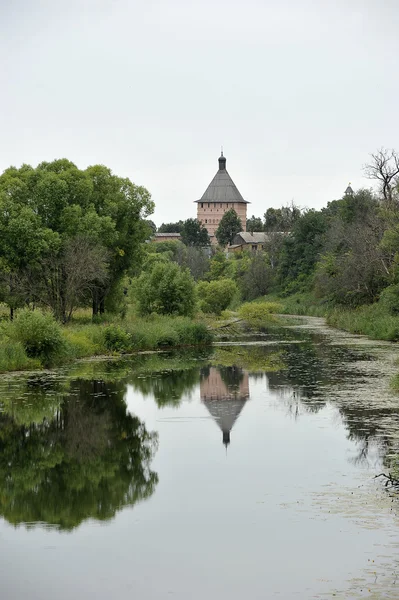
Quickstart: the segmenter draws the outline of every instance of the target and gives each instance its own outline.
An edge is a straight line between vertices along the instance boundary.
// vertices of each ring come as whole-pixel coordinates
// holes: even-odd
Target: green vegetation
[[[136,297],[137,297],[139,310],[141,315],[147,315],[153,313],[168,315],[180,315],[184,316],[193,315],[195,303],[194,286],[194,280],[187,269],[182,270],[177,265],[169,262],[165,263],[159,262],[154,264],[150,270],[141,274],[137,281]]]
[[[63,339],[61,327],[50,314],[45,314],[38,310],[34,311],[27,309],[23,309],[18,315],[14,322],[7,327],[8,337],[18,342],[20,342],[29,358],[37,358],[45,367],[56,363],[62,356],[65,350],[65,344]]]
[[[230,209],[224,213],[221,219],[218,227],[215,233],[218,243],[223,247],[229,244],[231,244],[236,234],[243,230],[242,224],[240,219],[234,209]]]
[[[238,313],[240,318],[244,320],[250,327],[258,329],[276,321],[275,313],[279,313],[281,308],[279,304],[271,302],[256,302],[252,303],[245,303],[240,306]]]
[[[104,313],[108,299],[127,272],[140,262],[141,244],[148,237],[150,228],[145,219],[153,210],[154,205],[147,190],[113,174],[107,167],[100,165],[92,166],[83,171],[66,159],[42,163],[36,168],[25,164],[19,169],[10,166],[0,177],[0,299],[9,306],[11,318],[15,309],[28,303],[50,309],[60,321],[67,322],[79,306],[92,306],[93,314]]]
[[[199,303],[201,310],[206,313],[212,313],[219,316],[223,310],[227,309],[238,292],[238,288],[234,281],[230,279],[222,279],[208,282],[202,281],[197,286],[197,293],[200,300]]]
[[[92,356],[162,349],[183,346],[209,345],[214,337],[204,323],[185,317],[170,317],[154,315],[147,318],[133,317],[122,320],[115,318],[114,322],[101,324],[82,324],[75,322],[62,328],[49,313],[45,314],[38,311],[30,311],[26,309],[19,314],[12,323],[3,323],[1,330],[0,355],[0,372],[19,370],[30,370],[58,365],[81,358]]]

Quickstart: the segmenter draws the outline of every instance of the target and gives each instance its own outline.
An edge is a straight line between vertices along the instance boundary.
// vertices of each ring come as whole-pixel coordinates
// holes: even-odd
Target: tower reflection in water
[[[201,370],[200,385],[200,398],[222,431],[222,440],[226,450],[230,442],[230,437],[231,431],[244,406],[249,398],[249,381],[248,372],[238,367],[206,367]]]

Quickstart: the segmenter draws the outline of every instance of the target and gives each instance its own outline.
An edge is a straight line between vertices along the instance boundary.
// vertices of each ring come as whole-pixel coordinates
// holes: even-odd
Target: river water
[[[341,333],[325,327],[320,319],[305,318],[300,324],[272,329],[264,334],[225,341],[210,349],[193,352],[142,355],[121,360],[82,362],[71,368],[38,374],[4,376],[0,381],[0,598],[40,600],[166,599],[224,599],[399,598],[399,499],[373,477],[387,468],[392,456],[399,451],[399,397],[389,390],[390,378],[399,370],[397,346]]]

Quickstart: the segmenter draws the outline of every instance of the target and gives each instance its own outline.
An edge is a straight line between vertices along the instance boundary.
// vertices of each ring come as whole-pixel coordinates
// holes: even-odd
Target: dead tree
[[[380,185],[380,190],[385,201],[391,203],[393,199],[393,193],[399,181],[399,154],[393,149],[390,150],[382,148],[375,153],[371,154],[371,162],[364,166],[364,171],[367,178],[378,181]]]

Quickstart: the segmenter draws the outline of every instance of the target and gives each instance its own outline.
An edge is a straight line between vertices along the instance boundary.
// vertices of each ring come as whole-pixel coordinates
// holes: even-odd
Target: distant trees
[[[166,223],[162,223],[160,227],[158,229],[158,233],[181,233],[182,228],[184,223],[181,219],[177,222]]]
[[[271,208],[267,209],[264,215],[264,231],[271,231],[286,232],[291,230],[301,214],[301,210],[293,203],[290,204],[277,209]]]
[[[226,211],[221,219],[218,227],[215,233],[218,242],[221,246],[225,246],[232,243],[232,241],[238,232],[242,231],[242,224],[240,219],[234,209],[230,209]]]
[[[78,305],[92,304],[94,315],[105,310],[106,299],[117,287],[121,279],[134,262],[140,261],[142,243],[148,235],[149,228],[144,219],[153,211],[153,203],[147,190],[132,183],[129,179],[117,177],[106,167],[98,164],[82,171],[66,158],[49,163],[43,162],[36,168],[24,164],[19,170],[12,166],[0,176],[0,292],[4,301],[13,309],[27,302],[50,307],[59,320],[66,321]]]
[[[262,232],[264,229],[264,224],[261,218],[259,217],[255,217],[253,214],[252,217],[246,220],[246,230],[252,234],[254,232]]]

